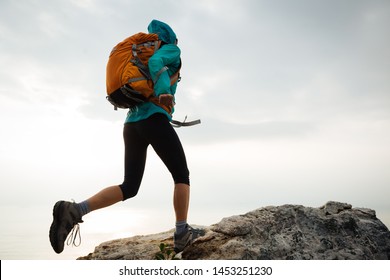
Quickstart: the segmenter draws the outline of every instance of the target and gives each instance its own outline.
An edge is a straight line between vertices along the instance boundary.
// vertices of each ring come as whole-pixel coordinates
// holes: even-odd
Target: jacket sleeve
[[[154,82],[154,87],[155,95],[158,96],[162,94],[174,94],[176,89],[176,84],[171,86],[170,75],[174,74],[177,71],[180,64],[180,57],[181,51],[176,45],[172,44],[168,44],[161,47],[149,60],[148,65],[151,76]]]

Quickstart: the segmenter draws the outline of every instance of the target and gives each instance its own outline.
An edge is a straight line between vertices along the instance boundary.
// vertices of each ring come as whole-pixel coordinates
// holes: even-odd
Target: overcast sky
[[[177,130],[186,151],[191,173],[192,196],[190,217],[200,225],[211,222],[199,213],[210,213],[212,218],[237,214],[267,205],[299,204],[318,207],[330,200],[347,202],[355,206],[375,209],[386,224],[390,225],[390,49],[390,1],[329,0],[267,1],[213,1],[84,0],[22,1],[0,0],[0,169],[1,204],[16,206],[41,204],[51,211],[52,204],[59,199],[83,200],[103,187],[123,182],[123,154],[122,131],[126,110],[115,111],[105,99],[105,68],[109,52],[115,44],[136,32],[147,32],[147,26],[153,18],[169,23],[178,36],[183,59],[182,78],[177,91],[176,119],[202,119],[202,125]],[[171,209],[172,183],[169,173],[151,149],[139,197],[125,203],[133,208]]]

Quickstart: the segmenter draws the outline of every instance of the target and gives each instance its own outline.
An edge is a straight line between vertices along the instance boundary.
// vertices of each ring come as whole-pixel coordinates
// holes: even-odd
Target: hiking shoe
[[[174,250],[177,254],[178,253],[184,250],[185,247],[191,244],[197,238],[201,236],[205,235],[205,231],[202,229],[195,229],[188,225],[187,224],[186,229],[186,230],[179,234],[174,233]]]
[[[61,253],[64,248],[64,244],[70,232],[72,231],[72,233],[69,237],[71,242],[66,244],[72,243],[77,246],[79,246],[75,244],[77,236],[78,235],[81,244],[81,240],[78,223],[82,223],[81,215],[76,205],[77,204],[73,202],[59,201],[54,205],[53,212],[53,221],[50,228],[49,235],[51,245],[56,253]]]

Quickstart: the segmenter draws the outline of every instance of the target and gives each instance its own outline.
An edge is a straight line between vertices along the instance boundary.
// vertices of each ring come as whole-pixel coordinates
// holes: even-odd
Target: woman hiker
[[[129,110],[125,121],[123,133],[125,149],[124,180],[122,184],[107,187],[86,200],[79,203],[64,201],[58,201],[53,207],[53,221],[50,228],[49,236],[52,247],[56,253],[61,253],[64,248],[64,244],[72,229],[78,230],[78,223],[82,223],[82,217],[92,211],[103,208],[136,196],[141,183],[144,171],[148,147],[150,144],[171,173],[174,181],[174,188],[173,203],[176,219],[176,227],[174,235],[174,250],[179,253],[196,238],[204,233],[200,230],[194,229],[187,224],[187,218],[190,194],[189,172],[184,151],[178,136],[170,123],[171,115],[158,104],[151,102],[145,102],[137,105],[137,109]],[[148,26],[149,33],[157,34],[162,43],[160,47],[149,60],[149,70],[153,80],[158,76],[158,80],[154,83],[154,91],[160,104],[173,108],[177,82],[171,85],[170,76],[180,68],[180,50],[177,44],[176,34],[168,25],[160,21],[154,20]],[[162,73],[158,73],[166,65],[168,70]]]

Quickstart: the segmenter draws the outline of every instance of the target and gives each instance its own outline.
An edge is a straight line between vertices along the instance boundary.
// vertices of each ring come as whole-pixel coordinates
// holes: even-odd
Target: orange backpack
[[[154,84],[149,72],[148,63],[150,57],[157,51],[161,44],[157,34],[147,34],[141,32],[127,38],[115,46],[111,52],[108,60],[106,72],[107,99],[114,107],[116,111],[117,108],[130,109],[134,109],[137,104],[148,101],[151,101],[165,109],[169,113],[171,113],[171,108],[168,108],[158,103],[158,98],[154,96]],[[179,70],[171,76],[171,85],[179,80]],[[161,73],[167,70],[163,68],[159,73],[157,79]]]

